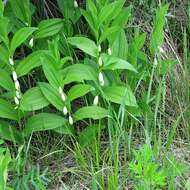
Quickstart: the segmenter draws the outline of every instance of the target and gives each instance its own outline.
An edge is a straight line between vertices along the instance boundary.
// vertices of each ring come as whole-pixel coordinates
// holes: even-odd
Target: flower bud
[[[16,97],[14,97],[15,104],[18,105],[19,105],[19,99]]]
[[[13,67],[14,63],[14,62],[12,58],[9,58],[9,62],[11,66],[12,65]]]
[[[66,98],[63,92],[61,95],[61,98],[64,103],[66,100]]]
[[[34,44],[34,39],[32,37],[29,42],[29,46],[32,48]]]
[[[17,81],[17,73],[14,71],[13,70],[12,77],[13,75],[13,80],[16,81]]]
[[[164,49],[162,47],[158,46],[158,48],[160,52],[160,53],[164,53]]]
[[[104,64],[103,63],[102,58],[100,57],[99,56],[98,63],[100,67]]]
[[[60,86],[59,88],[59,94],[62,95],[63,94],[63,90]]]
[[[98,48],[98,52],[101,52],[101,45],[99,45]]]
[[[99,96],[98,95],[96,96],[95,97],[93,101],[93,105],[96,106],[98,105],[99,100]]]
[[[19,91],[16,91],[16,96],[19,100],[21,97],[21,95]]]
[[[111,55],[112,55],[112,51],[111,48],[108,48],[108,54]]]
[[[158,62],[156,57],[155,55],[154,62],[154,63],[155,68],[158,64]]]
[[[18,80],[16,80],[15,83],[15,87],[18,92],[20,89],[20,85]]]
[[[99,78],[100,85],[103,86],[104,86],[104,78],[102,73],[100,71],[99,75],[98,79]]]
[[[78,8],[78,4],[76,0],[74,0],[74,7],[77,8]]]
[[[70,115],[69,117],[69,124],[72,125],[73,125],[73,119]]]
[[[64,106],[63,111],[64,115],[67,115],[68,111],[66,106]]]

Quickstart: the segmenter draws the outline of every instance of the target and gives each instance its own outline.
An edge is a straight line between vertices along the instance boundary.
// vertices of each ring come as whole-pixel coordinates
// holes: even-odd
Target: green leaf
[[[0,136],[2,139],[10,141],[16,143],[16,142],[18,143],[22,143],[23,141],[23,139],[21,135],[20,131],[19,131],[14,127],[12,126],[8,123],[4,121],[0,121]]]
[[[0,86],[9,91],[13,91],[15,89],[14,84],[11,78],[7,72],[5,70],[1,69],[0,70]]]
[[[26,92],[23,96],[20,104],[20,109],[24,111],[33,111],[41,109],[49,105],[49,102],[42,93],[40,88],[38,87],[34,87],[32,88],[27,91]]]
[[[55,132],[61,134],[69,135],[73,135],[74,133],[74,131],[72,127],[68,125],[65,125],[65,127],[59,127],[52,130]]]
[[[83,96],[89,92],[95,89],[91,86],[86,84],[79,84],[74,86],[69,90],[68,94],[68,98],[70,101],[74,101],[73,100]]]
[[[16,17],[20,20],[25,24],[30,26],[31,22],[31,17],[30,4],[30,0],[9,0],[11,7],[12,11]]]
[[[24,133],[25,135],[29,135],[33,132],[40,131],[52,130],[61,127],[65,128],[66,127],[67,120],[65,120],[65,118],[55,114],[51,113],[40,113],[36,115],[35,115],[28,119],[24,129]]]
[[[4,10],[4,5],[2,0],[0,0],[0,18],[4,17],[3,16]]]
[[[106,54],[102,54],[101,56],[104,64],[103,69],[106,70],[117,70],[115,69],[125,70],[123,69],[129,70],[135,72],[136,72],[138,71],[134,68],[135,67],[126,61],[122,59],[112,56],[110,56]]]
[[[63,83],[66,84],[73,82],[83,82],[85,80],[91,80],[95,81],[97,80],[96,73],[92,67],[87,65],[81,64],[76,64],[69,66],[62,71],[62,76],[64,76],[64,79]]]
[[[19,47],[22,43],[26,41],[29,36],[36,30],[37,30],[37,28],[31,27],[24,27],[20,29],[15,33],[11,42],[11,45],[10,50],[12,54],[13,54],[17,47]]]
[[[27,74],[33,69],[40,66],[42,63],[42,57],[44,57],[47,52],[48,51],[43,50],[40,50],[36,51],[31,54],[21,61],[19,62],[17,67],[16,68],[16,72],[19,77],[22,76],[26,75]]]
[[[78,139],[79,143],[82,147],[84,147],[89,144],[95,139],[97,134],[99,130],[99,126],[97,125],[91,125],[87,127],[80,133],[80,134]],[[100,129],[104,129],[106,127],[104,126],[100,126]]]
[[[57,89],[48,84],[48,83],[41,82],[39,83],[38,84],[43,94],[51,104],[55,106],[58,110],[62,111],[64,106],[64,104],[62,100],[60,94],[59,96],[59,91],[58,87]]]
[[[36,31],[34,35],[35,39],[45,38],[53,36],[59,33],[63,27],[63,19],[55,18],[51,18],[53,19],[49,19],[41,21],[38,26],[38,30]]]
[[[43,65],[42,63],[44,73],[47,79],[52,86],[59,88],[60,85],[61,87],[61,73],[60,75],[59,71],[56,67],[56,61],[53,59],[54,58],[48,55],[47,55],[42,58]]]
[[[0,19],[0,29],[1,27],[0,34],[0,40],[4,42],[8,48],[9,43],[8,34],[8,29],[9,19],[5,17],[1,18]]]
[[[165,17],[166,16],[169,6],[169,4],[167,4],[157,9],[156,14],[156,16],[154,20],[153,32],[151,37],[150,48],[150,49],[152,53],[153,54],[157,53],[158,50],[159,52],[159,46],[160,48],[163,44],[164,40],[164,33]]]
[[[74,113],[75,122],[76,121],[81,120],[89,118],[91,118],[95,120],[104,118],[109,116],[108,110],[107,110],[104,108],[96,106],[89,106],[81,108]]]
[[[68,43],[69,43],[74,46],[75,46],[83,51],[88,54],[94,57],[97,57],[98,55],[98,49],[95,43],[93,43],[95,42],[87,38],[83,37],[72,37],[67,39]]]
[[[132,106],[137,107],[136,99],[134,95],[129,86],[111,86],[109,87],[105,87],[103,90],[104,94],[106,99],[114,103],[115,103],[128,106]]]
[[[5,118],[7,119],[16,120],[17,122],[18,118],[17,112],[12,105],[5,100],[1,99],[0,100],[0,118]]]

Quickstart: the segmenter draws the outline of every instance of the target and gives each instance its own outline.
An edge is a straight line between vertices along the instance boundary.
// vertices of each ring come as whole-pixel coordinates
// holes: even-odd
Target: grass
[[[189,53],[190,13],[188,3],[175,0],[171,1],[163,0],[162,4],[170,3],[169,10],[166,17],[166,24],[163,31],[163,44],[159,53],[155,51],[154,42],[158,46],[162,40],[161,32],[163,22],[159,20],[162,16],[158,11],[161,1],[140,1],[130,0],[126,5],[133,5],[132,14],[119,39],[112,47],[119,54],[120,58],[126,59],[136,67],[139,71],[136,76],[130,71],[123,71],[120,77],[117,71],[106,73],[112,84],[129,84],[136,97],[140,110],[123,104],[113,104],[103,98],[105,94],[99,86],[101,106],[106,107],[110,116],[106,119],[99,119],[97,123],[92,119],[83,120],[74,125],[75,135],[70,136],[47,131],[31,133],[26,139],[22,150],[18,145],[5,140],[1,145],[10,149],[13,162],[8,176],[7,185],[16,188],[16,184],[23,184],[28,183],[30,188],[35,184],[35,189],[92,190],[99,190],[132,189],[143,190],[166,189],[190,189],[189,172],[190,161],[189,157],[190,119],[189,121],[190,107]],[[36,9],[33,19],[34,25],[45,19],[62,17],[62,12],[56,1],[45,1],[41,3],[33,2]],[[70,37],[81,34],[95,40],[95,38],[83,16],[78,22],[74,23],[74,31],[70,28],[69,23],[61,35],[65,40],[67,31]],[[72,57],[72,63],[85,61],[94,63],[83,51],[70,48],[69,44],[61,43],[62,53]],[[23,88],[35,86],[38,81],[53,81],[46,76],[44,77],[40,69],[36,68],[35,74],[31,73],[20,82]],[[83,106],[90,105],[95,94],[80,98],[71,106],[74,111]],[[51,106],[43,109],[60,116],[59,111]],[[43,39],[37,42],[36,49],[44,48]],[[151,44],[151,39],[153,28],[155,32],[155,41]],[[78,1],[80,7],[85,7],[86,2]],[[107,40],[102,43],[102,48],[107,49]],[[68,84],[65,89],[69,90],[73,84]],[[127,48],[129,53],[126,58],[125,52]],[[32,111],[30,115],[35,115],[36,111]],[[23,185],[18,188],[28,189]],[[20,57],[18,48],[16,56]],[[157,25],[155,20],[157,10]],[[84,135],[83,139],[80,134]]]

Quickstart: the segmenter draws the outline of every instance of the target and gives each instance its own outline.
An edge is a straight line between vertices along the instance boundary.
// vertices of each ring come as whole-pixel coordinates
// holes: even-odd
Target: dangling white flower
[[[154,66],[156,67],[158,65],[158,61],[155,55],[154,60]]]
[[[65,102],[66,100],[66,95],[65,97],[64,93],[62,93],[61,96],[62,101]]]
[[[12,65],[13,67],[14,63],[14,62],[12,58],[9,58],[9,62],[11,66]]]
[[[16,97],[14,97],[15,104],[18,105],[19,105],[19,99]]]
[[[93,101],[93,105],[96,106],[98,105],[99,100],[99,96],[98,95],[96,96],[95,97]]]
[[[16,96],[19,100],[21,97],[21,95],[19,91],[16,91]]]
[[[18,92],[20,89],[20,85],[18,80],[16,80],[15,83],[15,87]]]
[[[68,111],[66,106],[64,106],[63,111],[64,115],[67,115]]]
[[[104,78],[102,72],[100,72],[99,75],[98,79],[99,78],[100,85],[103,86],[104,86]]]
[[[12,77],[13,75],[13,80],[16,81],[17,81],[17,73],[14,71],[13,70]]]
[[[63,90],[60,86],[59,88],[59,94],[62,95],[63,94]]]
[[[102,58],[100,57],[99,56],[98,63],[100,67],[104,64],[103,63]]]
[[[29,42],[29,46],[32,48],[34,44],[34,39],[32,37]]]
[[[69,124],[72,125],[73,125],[73,119],[70,115],[69,117]]]
[[[77,8],[78,8],[78,4],[76,0],[74,0],[74,7]]]
[[[108,48],[108,54],[111,55],[112,55],[112,51],[111,48]]]
[[[160,52],[160,53],[164,53],[164,49],[160,46],[158,46],[158,48]]]
[[[101,52],[101,45],[98,46],[98,51]]]

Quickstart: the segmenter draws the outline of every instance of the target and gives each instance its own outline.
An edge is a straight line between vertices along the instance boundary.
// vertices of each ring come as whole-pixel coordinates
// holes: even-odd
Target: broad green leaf
[[[43,50],[39,50],[37,51],[36,51],[26,57],[26,58],[19,62],[17,68],[16,66],[16,71],[18,76],[22,76],[27,74],[33,69],[40,66],[42,63],[42,57],[44,57],[47,52],[48,51]]]
[[[119,28],[121,27],[115,26],[111,27],[109,27],[105,29],[102,33],[98,42],[99,42],[100,45],[104,40],[106,40],[107,39],[114,34],[115,34],[122,29]]]
[[[107,110],[104,108],[96,106],[86,106],[88,107],[83,107],[76,111],[74,114],[75,121],[81,120],[85,119],[90,118],[95,120],[104,118],[109,116],[108,110]]]
[[[97,57],[98,53],[98,49],[95,43],[93,43],[95,42],[87,38],[83,37],[72,37],[67,39],[68,43],[69,43],[74,46],[75,46],[83,51],[88,54],[94,57]]]
[[[0,0],[0,18],[4,17],[3,16],[4,10],[4,5],[2,0]]]
[[[8,123],[4,121],[1,121],[0,119],[0,137],[3,139],[16,143],[16,142],[18,143],[22,143],[23,139],[21,134],[20,131],[17,130],[15,126],[13,126]]]
[[[20,109],[24,111],[33,111],[41,109],[49,105],[49,102],[45,97],[41,91],[42,90],[38,87],[34,87],[32,88],[27,91],[26,92],[23,96],[20,104]]]
[[[18,120],[17,110],[15,110],[13,106],[5,100],[4,99],[0,99],[0,118],[4,118],[14,120]]]
[[[29,135],[33,132],[40,131],[52,130],[57,128],[62,127],[64,128],[67,127],[67,120],[63,117],[56,114],[50,113],[40,113],[36,115],[35,115],[28,119],[27,123],[26,124],[24,129],[24,133],[25,135]]]
[[[129,70],[134,72],[138,72],[137,71],[134,67],[134,66],[129,63],[128,62],[124,60],[113,56],[109,56],[108,54],[102,54],[101,56],[104,64],[103,67],[104,70],[118,70],[116,69],[125,70],[123,69]]]
[[[83,96],[89,92],[95,89],[90,85],[86,84],[79,84],[74,86],[69,90],[68,94],[68,98],[70,101],[74,101],[73,100]]]
[[[137,107],[136,99],[134,95],[129,86],[111,86],[109,87],[105,87],[103,90],[104,94],[106,99],[114,103],[115,103],[128,106],[132,106]]]
[[[34,34],[35,39],[45,38],[53,36],[59,33],[63,27],[63,19],[55,18],[51,18],[53,19],[49,19],[41,21],[38,26],[38,29]]]
[[[0,41],[2,41],[6,44],[7,48],[9,44],[8,33],[8,29],[9,19],[5,17],[1,18],[0,16],[0,29],[1,27],[0,34]]]
[[[0,154],[0,178],[1,190],[6,190],[7,187],[6,186],[8,174],[8,166],[11,160],[11,156],[9,150],[7,149],[5,154],[3,153]]]
[[[36,30],[37,30],[37,28],[31,27],[24,27],[20,29],[15,33],[11,42],[10,50],[12,54],[13,54],[17,47],[19,47],[22,43],[26,41],[29,36]]]
[[[102,129],[106,128],[104,127],[106,126],[91,125],[87,127],[83,130],[82,131],[79,136],[78,140],[80,145],[83,147],[84,147],[89,144],[95,139],[97,134],[99,130],[99,128]]]
[[[15,89],[14,84],[11,78],[7,72],[5,70],[1,69],[0,70],[0,86],[9,91],[11,91]]]
[[[75,64],[70,66],[69,66],[62,71],[62,75],[64,78],[62,79],[64,79],[63,83],[66,84],[73,82],[83,82],[85,80],[91,80],[95,81],[96,79],[96,73],[92,67],[87,65],[81,64]]]
[[[27,25],[29,25],[30,27],[31,21],[31,17],[30,4],[30,0],[9,0],[11,7],[12,11],[17,18]]]
[[[48,83],[41,82],[39,83],[38,84],[43,94],[50,103],[55,106],[58,110],[62,111],[64,106],[64,104],[59,93],[59,89],[57,87],[57,89],[48,84]]]
[[[128,60],[131,64],[135,65],[137,64],[138,56],[140,53],[141,48],[143,47],[146,37],[146,33],[145,33],[138,35],[133,39],[131,44],[129,45],[128,52]]]
[[[153,32],[151,38],[150,45],[150,49],[152,53],[153,54],[157,53],[158,50],[159,52],[159,46],[160,48],[163,44],[164,40],[164,33],[165,17],[166,16],[169,6],[169,4],[165,4],[167,5],[161,6],[161,7],[157,9],[156,14],[156,16],[154,20]]]
[[[45,55],[42,59],[42,63],[43,63],[42,65],[44,73],[47,79],[52,86],[59,88],[60,85],[61,87],[61,75],[59,71],[56,67],[56,61],[53,59],[54,58],[48,55]]]
[[[74,131],[72,127],[68,125],[65,125],[65,127],[59,127],[52,130],[55,132],[61,134],[69,135],[73,135],[74,133]]]

